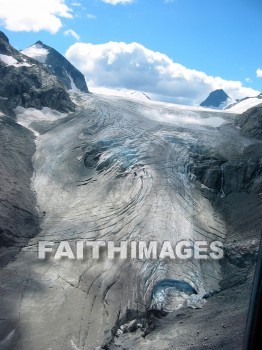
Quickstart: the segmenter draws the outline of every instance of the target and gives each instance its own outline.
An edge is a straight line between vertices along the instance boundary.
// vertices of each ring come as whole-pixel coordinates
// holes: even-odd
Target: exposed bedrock
[[[1,81],[0,90],[0,109],[5,112],[11,113],[12,109],[18,106],[22,106],[26,108],[32,107],[35,108],[40,109],[44,106],[49,107],[64,112],[72,111],[75,109],[75,105],[71,100],[63,84],[55,76],[51,75],[45,67],[37,61],[24,55],[11,46],[7,37],[0,31],[0,53],[4,60],[0,59],[0,77]]]
[[[38,211],[36,207],[36,197],[31,185],[31,179],[33,175],[33,167],[31,159],[35,151],[34,137],[32,132],[14,122],[13,120],[5,116],[1,116],[0,123],[0,165],[1,163],[0,172],[1,181],[0,190],[0,265],[4,265],[13,257],[17,254],[22,247],[26,245],[29,240],[39,232],[39,218]]]
[[[238,192],[261,193],[262,189],[262,143],[255,143],[245,148],[241,154],[231,159],[226,159],[218,155],[215,156],[211,154],[209,150],[201,150],[205,154],[192,153],[193,162],[190,165],[190,170],[197,180],[214,192],[224,195],[234,192]]]
[[[2,304],[0,308],[8,316],[2,328],[2,344],[8,344],[13,350],[80,349],[93,350],[102,345],[107,346],[121,324],[151,312],[159,313],[176,310],[181,306],[200,307],[212,304],[212,297],[223,289],[243,284],[254,265],[259,227],[259,168],[256,157],[249,165],[249,159],[241,156],[251,147],[258,142],[239,135],[233,124],[233,117],[219,114],[227,122],[219,127],[205,126],[205,119],[214,117],[211,112],[200,114],[203,125],[177,122],[161,124],[151,116],[167,113],[175,115],[181,112],[175,108],[141,104],[120,99],[112,99],[92,95],[83,97],[81,108],[75,113],[55,121],[36,120],[29,126],[41,133],[36,142],[34,188],[37,193],[38,204],[43,215],[40,234],[25,247],[16,260],[1,270]],[[164,241],[176,242],[183,240],[222,241],[226,247],[226,255],[223,260],[169,259],[144,260],[108,259],[104,249],[99,260],[88,258],[81,260],[39,261],[36,256],[36,245],[40,239],[53,241],[70,240],[72,244],[79,239],[115,241],[157,241],[160,245]],[[230,170],[231,164],[244,168],[243,174],[236,178],[236,168]],[[249,244],[252,253],[248,265],[243,264]],[[212,311],[218,312],[217,298]],[[202,327],[209,327],[204,317]],[[142,342],[137,348],[146,348]],[[241,205],[243,212],[239,220]]]
[[[240,115],[236,118],[236,124],[240,129],[241,134],[249,137],[253,137],[258,139],[261,140],[262,138],[262,106],[261,104],[257,106],[252,108]]]

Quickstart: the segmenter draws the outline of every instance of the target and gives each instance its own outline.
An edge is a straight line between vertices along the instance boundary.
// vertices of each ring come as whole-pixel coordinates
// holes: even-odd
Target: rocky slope
[[[221,89],[217,89],[217,90],[212,91],[209,95],[200,105],[200,106],[205,107],[219,109],[223,109],[230,103],[232,103],[232,99]]]
[[[253,137],[262,140],[262,104],[259,105],[248,110],[241,115],[236,118],[236,124],[240,129],[241,134],[248,137]]]
[[[0,32],[0,77],[1,81],[0,90],[0,104],[1,110],[10,114],[12,110],[19,105],[27,108],[31,107],[40,109],[44,106],[58,110],[62,112],[66,112],[74,110],[75,106],[71,100],[65,88],[56,77],[51,75],[43,65],[37,61],[24,55],[12,47],[4,33]]]
[[[35,149],[34,136],[32,132],[16,123],[14,110],[16,106],[31,107],[41,109],[46,106],[65,112],[74,110],[75,106],[64,87],[57,79],[49,73],[41,63],[24,55],[12,47],[4,33],[0,32],[0,76],[1,80],[0,89],[0,130],[1,138],[0,143],[1,177],[0,200],[1,211],[0,216],[0,265],[5,264],[25,245],[30,238],[39,232],[39,216],[35,194],[32,189],[31,180],[33,173],[32,159]]]
[[[66,87],[69,90],[78,90],[82,92],[88,92],[88,87],[87,87],[84,75],[78,70],[62,55],[54,49],[44,44],[40,40],[30,47],[26,49],[22,50],[22,53],[30,57],[35,59],[44,64],[46,68],[51,74],[56,76]]]
[[[22,247],[26,245],[29,239],[39,233],[39,218],[35,194],[31,189],[31,179],[33,175],[32,157],[35,151],[35,147],[33,135],[30,131],[18,124],[12,119],[2,115],[0,118],[0,174],[1,181],[0,192],[0,265],[6,264],[9,260],[17,254]]]
[[[235,116],[231,114],[179,108],[161,103],[141,102],[123,98],[73,93],[73,98],[78,107],[77,112],[68,115],[43,113],[42,118],[32,112],[17,110],[18,121],[33,130],[37,136],[33,165],[35,172],[33,182],[41,215],[41,232],[29,241],[15,259],[0,270],[1,286],[1,348],[14,350],[79,349],[209,349],[241,349],[253,272],[261,227],[261,140],[243,136],[235,125]],[[197,240],[221,240],[225,247],[225,257],[221,260],[172,260],[167,258],[154,260],[108,259],[103,250],[99,260],[88,257],[83,260],[38,260],[36,252],[37,242],[44,239],[52,241],[70,240],[72,246],[78,239],[115,241],[128,240],[162,241]]]

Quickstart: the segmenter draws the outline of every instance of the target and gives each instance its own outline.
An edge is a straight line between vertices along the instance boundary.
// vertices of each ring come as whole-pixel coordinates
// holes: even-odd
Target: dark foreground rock
[[[243,136],[258,138],[256,139],[262,140],[262,104],[250,109],[242,114],[242,115],[237,116],[236,121],[236,125],[240,128],[240,132]]]
[[[29,239],[39,233],[39,214],[36,205],[36,197],[33,191],[31,179],[33,175],[32,157],[35,151],[34,137],[32,132],[19,125],[10,118],[3,115],[0,120],[0,176],[1,180],[0,191],[0,265],[6,264],[10,259],[16,255],[23,246],[25,246]]]

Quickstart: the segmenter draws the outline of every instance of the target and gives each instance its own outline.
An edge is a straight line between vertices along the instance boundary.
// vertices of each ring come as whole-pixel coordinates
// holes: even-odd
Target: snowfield
[[[244,112],[247,110],[260,104],[262,104],[262,98],[254,97],[250,97],[239,102],[234,105],[227,110],[226,111],[234,113],[239,113],[239,114]]]

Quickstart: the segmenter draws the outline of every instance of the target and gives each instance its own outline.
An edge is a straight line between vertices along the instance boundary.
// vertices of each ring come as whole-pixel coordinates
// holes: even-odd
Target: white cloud
[[[256,74],[258,78],[262,78],[262,69],[258,68],[256,72]]]
[[[249,83],[252,83],[252,79],[250,77],[246,77],[248,78],[245,78],[245,81]]]
[[[98,18],[94,15],[90,13],[86,13],[88,14],[86,15],[88,19],[95,19]]]
[[[111,4],[113,5],[122,4],[126,4],[134,2],[134,0],[101,0],[105,3]]]
[[[37,32],[41,30],[46,30],[54,34],[62,27],[61,18],[72,18],[71,9],[66,5],[64,0],[0,0],[0,18],[2,21],[2,25],[7,29],[13,31],[32,31]]]
[[[71,29],[64,31],[64,35],[66,36],[70,36],[74,37],[78,42],[80,40],[80,36],[74,31]]]
[[[78,2],[73,2],[72,1],[71,6],[80,7],[82,6],[82,4]]]
[[[76,43],[69,48],[66,53],[66,57],[78,68],[86,75],[90,87],[95,86],[99,86],[111,88],[129,89],[142,91],[150,94],[163,101],[169,101],[187,104],[198,104],[204,100],[210,92],[216,89],[223,88],[233,99],[256,95],[260,92],[244,87],[240,81],[230,81],[217,77],[209,76],[202,72],[186,68],[180,64],[174,62],[167,56],[158,52],[152,51],[137,43],[128,44],[121,42],[110,42],[105,44],[96,45],[84,43]]]

